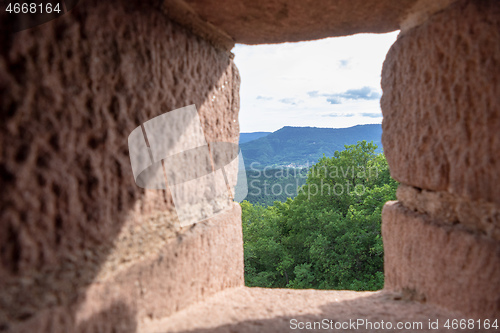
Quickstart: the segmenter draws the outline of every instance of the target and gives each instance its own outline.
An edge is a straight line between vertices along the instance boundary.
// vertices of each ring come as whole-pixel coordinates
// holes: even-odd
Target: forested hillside
[[[381,210],[384,203],[389,200],[394,200],[397,184],[390,176],[386,160],[383,154],[376,154],[376,145],[363,141],[353,145],[346,146],[344,150],[335,152],[332,157],[323,157],[308,171],[306,181],[295,198],[266,207],[258,204],[253,205],[247,201],[242,202],[245,272],[245,282],[247,286],[301,288],[365,290],[375,290],[383,288],[383,247],[381,235]]]
[[[298,188],[305,184],[308,172],[308,168],[294,168],[278,167],[276,168],[267,168],[263,170],[255,169],[256,170],[248,169],[246,170],[248,189],[248,193],[246,197],[247,201],[253,204],[260,204],[264,206],[273,205],[275,201],[285,202],[289,198],[294,198],[297,194]]]
[[[382,153],[381,144],[381,135],[382,131],[380,123],[370,125],[359,125],[348,128],[326,128],[304,127],[292,127],[286,126],[277,131],[255,140],[240,144],[246,168],[259,169],[270,166],[309,167],[324,155],[331,158],[335,151],[344,149],[344,145],[356,144],[360,140],[372,141],[378,146],[377,151]]]
[[[239,142],[239,144],[241,144],[255,140],[266,136],[272,132],[253,132],[251,133],[240,133]]]

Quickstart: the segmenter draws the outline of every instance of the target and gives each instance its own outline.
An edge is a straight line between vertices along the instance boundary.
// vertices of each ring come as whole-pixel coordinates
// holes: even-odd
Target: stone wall
[[[227,51],[217,48],[166,18],[160,8],[137,1],[84,1],[70,13],[38,27],[4,36],[0,49],[0,178],[2,187],[0,202],[0,330],[53,331],[67,332],[96,325],[109,332],[114,325],[129,330],[136,320],[166,315],[223,288],[243,285],[242,247],[239,206],[212,220],[187,228],[179,228],[169,191],[143,190],[135,185],[128,154],[127,137],[134,128],[157,115],[191,104],[197,106],[207,141],[238,142],[239,75]]]
[[[386,256],[385,262],[386,288],[409,290],[415,297],[472,315],[492,318],[500,312],[500,189],[497,185],[500,181],[500,7],[497,1],[460,1],[428,18],[425,22],[402,33],[387,55],[382,76],[383,145],[392,176],[401,183],[397,195],[399,203],[387,203],[383,213],[383,233]]]
[[[240,211],[237,205],[221,214],[189,227],[180,227],[169,190],[142,190],[134,183],[126,139],[133,129],[157,115],[195,103],[207,141],[238,142],[239,76],[229,52],[235,42],[258,43],[295,41],[368,32],[403,31],[386,58],[382,75],[383,144],[393,177],[401,183],[397,202],[387,203],[383,212],[386,290],[401,292],[406,299],[438,305],[472,316],[490,318],[500,314],[500,192],[499,188],[500,146],[500,7],[495,0],[447,0],[313,1],[175,0],[161,1],[83,0],[68,14],[35,28],[15,33],[6,30],[11,18],[0,12],[0,213],[0,331],[23,332],[134,332],[142,321],[164,317],[225,288],[243,285],[243,262]]]

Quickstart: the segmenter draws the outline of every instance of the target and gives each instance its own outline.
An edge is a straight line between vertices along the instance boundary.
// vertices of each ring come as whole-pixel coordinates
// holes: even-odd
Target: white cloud
[[[307,42],[251,46],[238,44],[233,50],[235,54],[235,62],[241,74],[240,128],[242,132],[274,131],[284,126],[347,127],[359,124],[381,122],[380,108],[378,99],[381,93],[380,78],[382,63],[389,48],[396,39],[397,32],[386,34],[360,34],[348,37],[332,38]],[[326,116],[338,113],[339,116]]]

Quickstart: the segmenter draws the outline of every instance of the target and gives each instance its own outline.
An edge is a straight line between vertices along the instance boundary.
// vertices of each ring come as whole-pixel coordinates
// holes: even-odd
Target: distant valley
[[[266,135],[273,133],[271,132],[254,132],[250,133],[240,133],[239,143],[240,145],[260,138],[263,137],[268,136]]]
[[[267,166],[300,168],[310,166],[318,161],[324,154],[328,157],[333,156],[334,152],[343,150],[345,145],[350,145],[362,140],[373,141],[378,147],[377,151],[382,153],[381,137],[382,129],[380,124],[370,124],[368,125],[359,125],[348,128],[326,128],[304,127],[293,127],[287,126],[271,133],[266,132],[244,133],[240,133],[240,146],[247,170],[253,162],[253,167],[260,169]]]

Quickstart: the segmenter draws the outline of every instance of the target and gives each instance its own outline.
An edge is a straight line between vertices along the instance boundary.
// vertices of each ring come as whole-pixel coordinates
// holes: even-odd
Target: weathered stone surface
[[[227,51],[231,50],[234,46],[235,42],[234,39],[225,32],[203,19],[186,3],[182,0],[167,0],[161,2],[161,10],[173,21],[183,26],[190,31],[213,44],[215,46]]]
[[[387,32],[399,29],[399,23],[408,13],[417,0],[403,0],[365,1],[361,0],[347,1],[330,1],[300,0],[288,1],[282,0],[266,1],[262,0],[254,1],[240,1],[228,0],[220,1],[212,0],[208,1],[186,0],[185,2],[204,20],[231,36],[236,42],[249,44],[289,42],[324,38],[328,37],[349,35],[362,32]]]
[[[401,321],[454,318],[452,313],[434,308],[433,303],[474,316],[491,317],[500,314],[500,247],[498,240],[474,233],[481,232],[496,238],[498,228],[496,208],[500,200],[498,182],[499,150],[499,5],[493,1],[461,1],[429,19],[429,15],[453,0],[359,1],[221,1],[176,0],[177,7],[166,6],[166,2],[108,1],[87,0],[57,20],[17,34],[0,33],[0,254],[0,330],[16,332],[114,332],[182,330],[231,331],[289,331],[291,317],[304,321],[358,319]],[[195,303],[225,288],[243,285],[242,241],[238,207],[189,228],[179,228],[169,191],[144,191],[135,187],[128,157],[127,136],[134,128],[159,114],[191,104],[196,104],[207,141],[238,142],[239,77],[227,51],[234,42],[255,43],[297,41],[364,32],[386,32],[402,27],[406,29],[387,57],[383,75],[384,146],[394,177],[404,183],[431,191],[402,186],[401,200],[416,213],[398,204],[388,204],[384,210],[383,230],[386,249],[386,286],[390,293],[271,290],[238,288],[216,295],[207,302]],[[167,14],[192,32],[167,20]],[[0,26],[9,22],[1,12]]]
[[[308,290],[273,289],[255,288],[234,288],[225,290],[201,303],[195,304],[167,318],[138,324],[139,331],[147,333],[168,332],[289,332],[297,331],[336,332],[448,332],[448,329],[432,330],[428,328],[429,318],[434,322],[437,318],[442,325],[448,319],[461,318],[455,313],[426,304],[405,300],[400,293]],[[327,329],[316,326],[316,329],[292,329],[291,319],[304,323],[309,322],[314,326],[314,322],[333,321],[333,325],[360,319],[368,321],[375,325],[383,320],[386,326],[389,321],[394,329],[378,329],[360,325],[356,330],[352,327]],[[397,328],[397,322],[422,323],[422,329]]]
[[[32,332],[36,331],[65,332],[86,332],[87,327],[96,327],[90,331],[113,332],[114,327],[119,332],[133,332],[138,324],[146,318],[150,320],[162,318],[171,314],[226,288],[243,286],[243,254],[241,220],[241,208],[235,203],[232,209],[218,215],[207,221],[201,222],[177,233],[176,237],[165,242],[161,248],[144,255],[142,259],[129,265],[124,265],[114,274],[101,272],[80,298],[78,304],[67,307],[58,307],[40,312],[28,321],[11,327],[11,332]],[[141,248],[134,251],[141,252]],[[106,320],[100,321],[101,317]]]
[[[408,12],[408,14],[400,23],[400,29],[403,34],[408,30],[421,24],[426,21],[435,13],[440,11],[444,9],[457,0],[419,0],[414,4]]]
[[[326,1],[311,0],[301,1],[278,0],[266,1],[225,0],[221,1],[209,0],[166,0],[161,2],[161,8],[168,17],[187,28],[194,33],[223,49],[230,50],[235,42],[249,44],[292,42],[364,33],[380,33],[403,29],[408,29],[423,22],[432,14],[446,7],[457,0],[424,0],[344,1],[340,0]]]
[[[134,183],[127,148],[127,136],[135,127],[157,115],[190,104],[197,106],[207,141],[238,142],[239,76],[229,55],[167,20],[160,10],[138,1],[129,2],[117,1],[102,2],[83,1],[72,12],[46,24],[11,35],[2,35],[0,42],[0,184],[0,327],[19,321],[27,321],[42,310],[60,307],[68,311],[79,308],[90,286],[95,280],[138,265],[152,255],[159,255],[169,238],[182,237],[168,191],[141,190]],[[206,279],[206,292],[235,283],[230,273],[226,281]],[[108,304],[110,308],[127,313],[137,310],[125,308],[120,304]],[[163,277],[144,272],[152,281]],[[190,253],[191,258],[203,257],[203,253]],[[186,264],[181,270],[196,269]],[[147,304],[154,304],[152,292]],[[219,242],[201,237],[204,242]],[[158,274],[166,274],[164,267]]]
[[[402,292],[414,299],[441,306],[451,310],[458,311],[470,316],[493,319],[500,315],[500,242],[485,236],[476,234],[450,226],[438,224],[426,215],[413,212],[398,202],[389,202],[384,207],[382,214],[382,232],[384,243],[384,254],[385,289]]]
[[[498,1],[491,0],[479,1],[463,1],[455,3],[445,10],[434,15],[425,23],[410,30],[400,36],[387,55],[382,74],[382,86],[384,93],[381,100],[383,115],[383,146],[392,174],[396,180],[412,186],[435,191],[447,191],[468,200],[492,202],[500,205],[500,172],[500,86],[500,7]]]
[[[433,218],[436,222],[444,224],[453,225],[458,228],[462,228],[474,232],[481,233],[500,241],[500,207],[491,203],[479,201],[469,201],[451,194],[443,191],[437,192],[420,189],[402,184],[400,184],[397,191],[397,198],[404,206],[419,213],[426,214]]]

